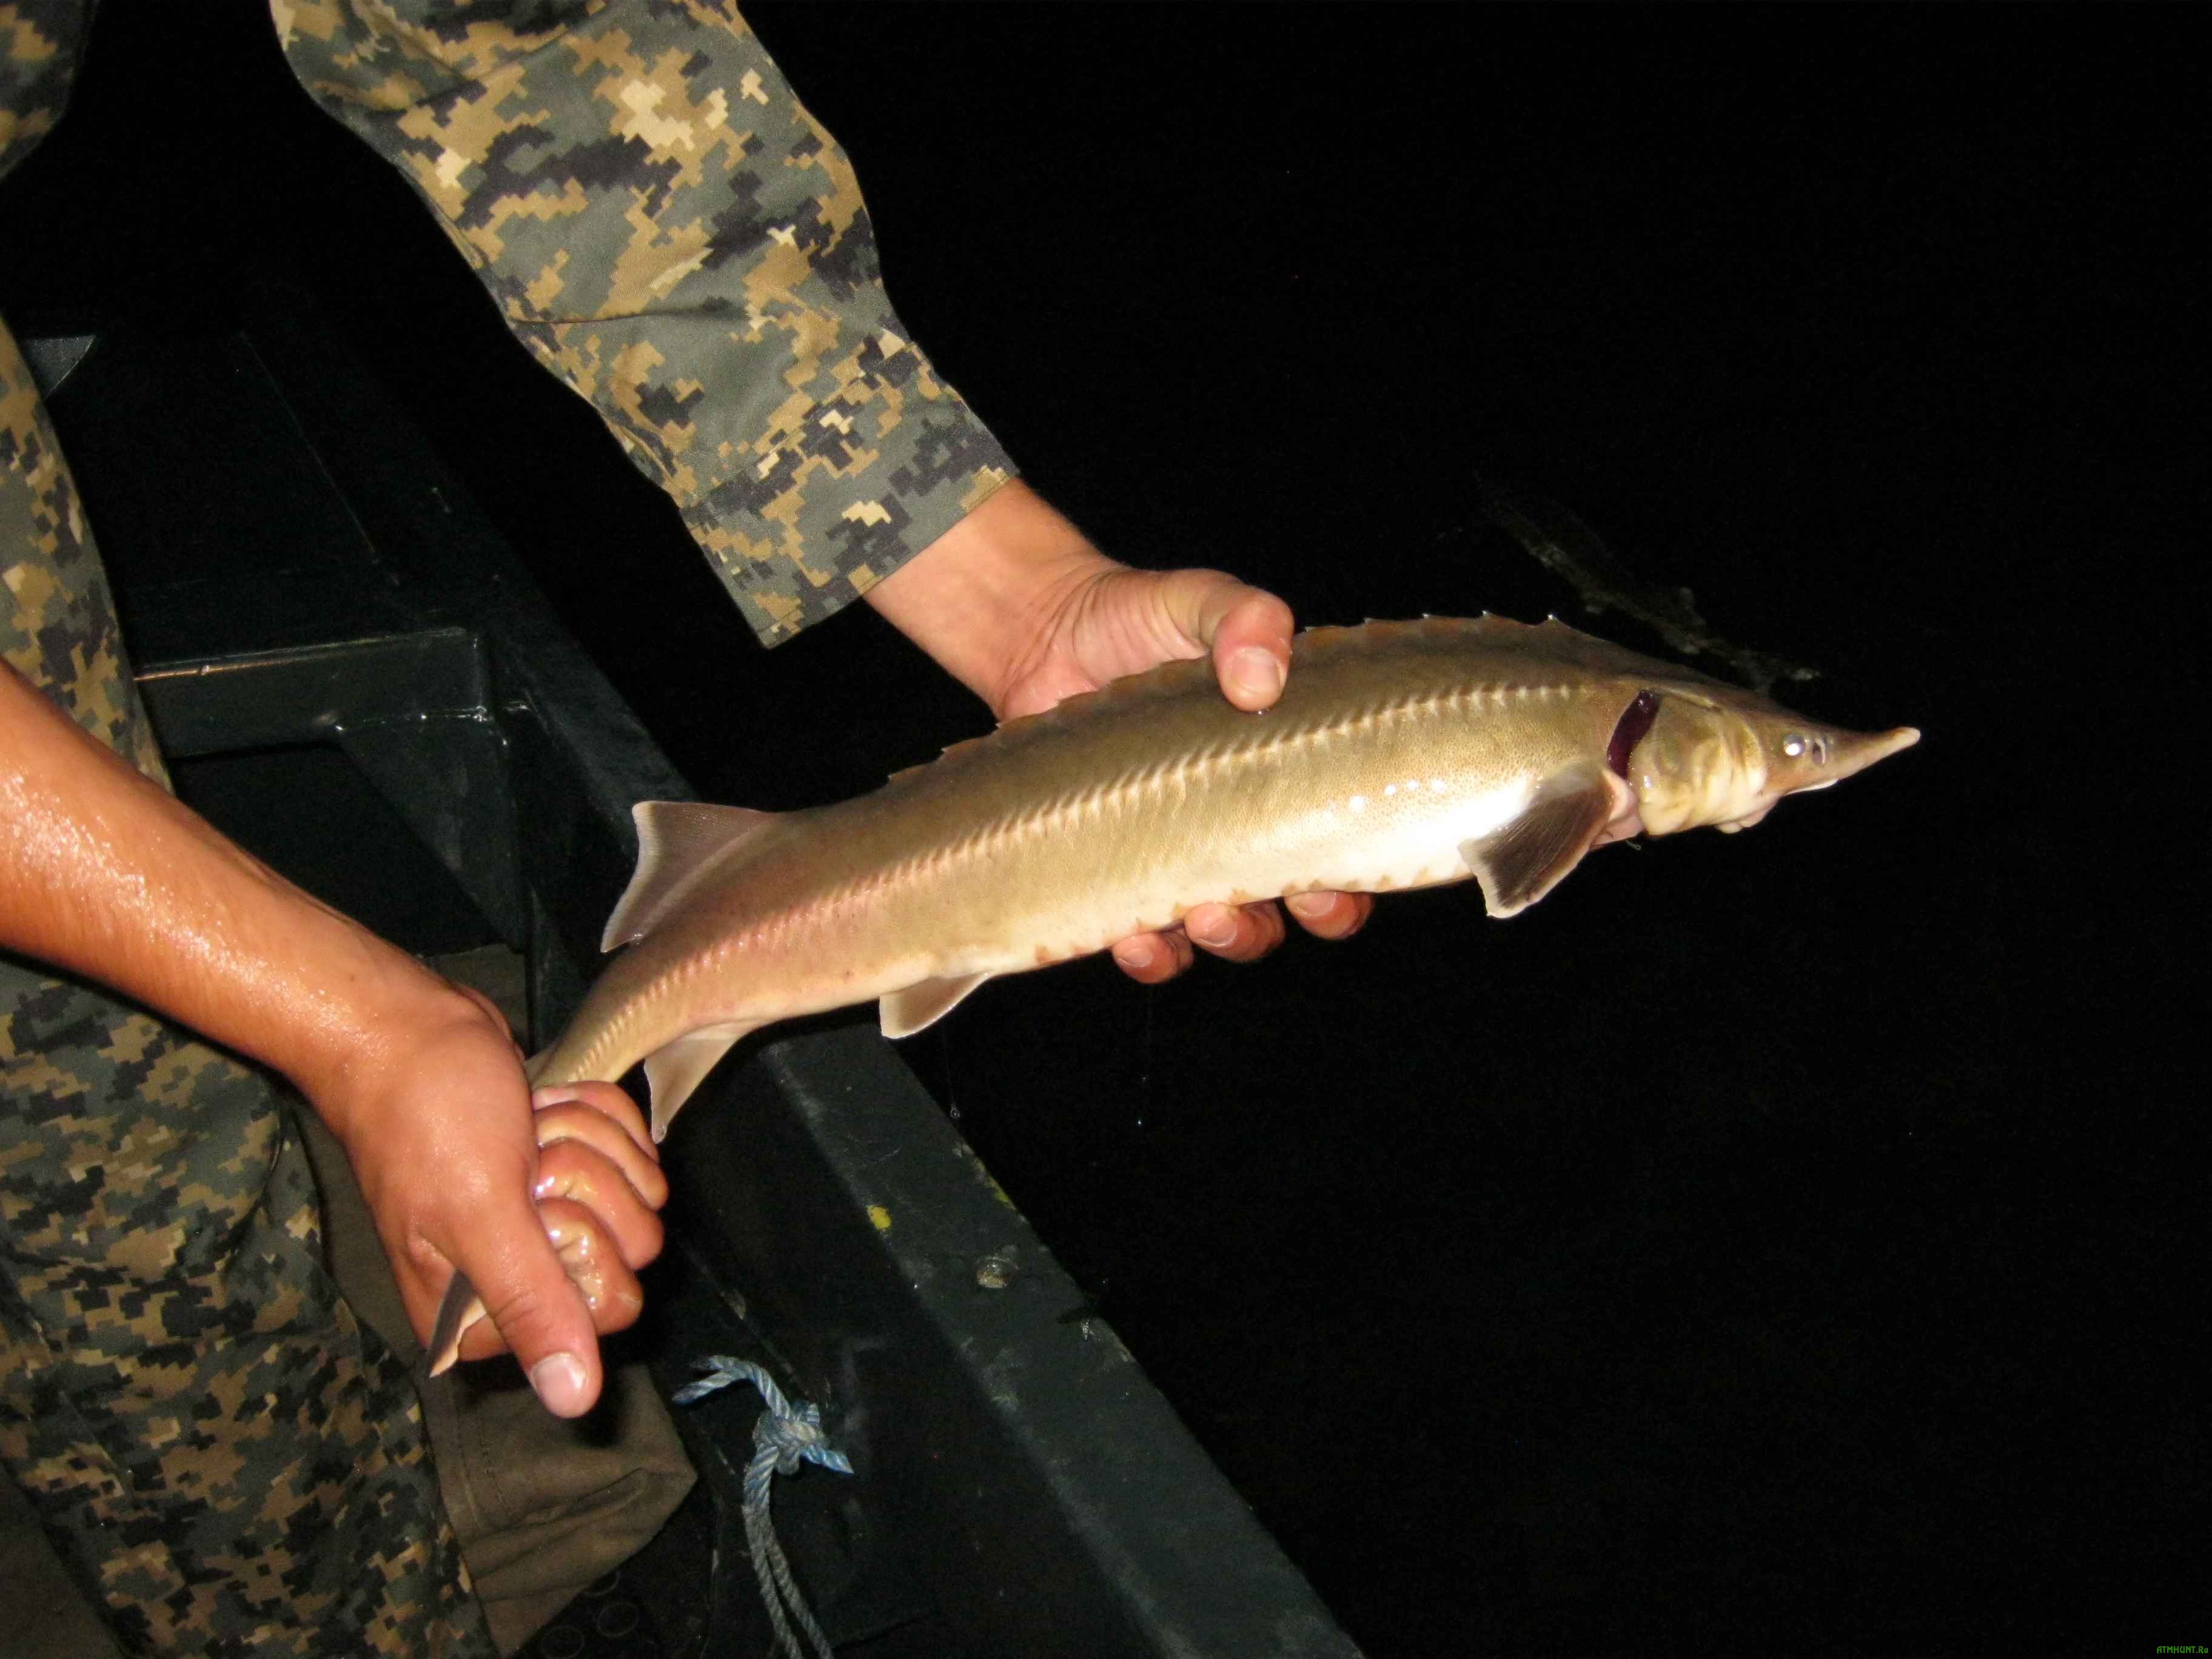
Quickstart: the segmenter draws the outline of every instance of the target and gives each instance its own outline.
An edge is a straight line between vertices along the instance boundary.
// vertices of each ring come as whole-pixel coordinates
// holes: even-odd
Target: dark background
[[[907,1050],[995,1172],[1358,1638],[1372,1650],[2136,1651],[2207,1637],[2201,903],[2203,384],[2203,27],[2188,10],[1668,11],[757,7],[748,15],[860,169],[903,318],[1050,498],[1133,562],[1220,564],[1279,590],[1309,622],[1485,609],[1586,621],[1575,597],[1483,520],[1474,471],[1503,471],[1571,505],[1649,580],[1690,586],[1721,633],[1822,668],[1791,700],[1824,719],[1924,728],[1921,748],[1741,837],[1698,836],[1598,858],[1527,918],[1492,925],[1468,890],[1387,902],[1363,938],[1141,991],[1097,961],[994,984]],[[771,808],[853,793],[986,724],[982,710],[860,607],[769,655],[756,647],[663,501],[515,345],[424,210],[292,85],[257,8],[108,5],[70,121],[0,195],[0,306],[24,334],[98,320],[217,332],[304,294],[426,427],[702,794]],[[1654,641],[1614,616],[1590,625],[1644,649]]]

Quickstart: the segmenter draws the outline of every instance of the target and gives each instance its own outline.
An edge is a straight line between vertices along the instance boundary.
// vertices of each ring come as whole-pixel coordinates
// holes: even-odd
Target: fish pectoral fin
[[[778,815],[746,809],[686,802],[645,801],[633,806],[633,821],[640,846],[632,879],[608,919],[601,940],[602,951],[633,942],[652,931],[675,907],[699,874],[775,819]]]
[[[1627,787],[1595,762],[1575,765],[1544,781],[1518,816],[1486,836],[1463,843],[1460,851],[1483,890],[1489,915],[1498,919],[1513,915],[1541,898],[1574,868],[1620,809],[1620,797]]]
[[[751,1024],[733,1024],[701,1028],[666,1043],[647,1057],[644,1063],[649,1086],[653,1138],[657,1144],[664,1139],[675,1115],[707,1075],[736,1042],[757,1027]]]
[[[902,1038],[925,1029],[951,1010],[992,975],[986,972],[966,976],[927,980],[881,997],[879,1006],[882,1031],[886,1037]]]

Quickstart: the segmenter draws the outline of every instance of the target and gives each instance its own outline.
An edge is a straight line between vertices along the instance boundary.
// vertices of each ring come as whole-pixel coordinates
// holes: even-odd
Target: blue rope
[[[775,1632],[777,1650],[790,1659],[805,1659],[789,1626],[794,1620],[811,1642],[818,1659],[834,1659],[831,1646],[805,1602],[773,1527],[769,1509],[772,1476],[795,1473],[805,1461],[844,1474],[853,1473],[849,1457],[830,1446],[822,1432],[820,1407],[810,1401],[793,1407],[765,1370],[751,1361],[716,1354],[696,1364],[705,1376],[677,1389],[672,1397],[676,1404],[687,1405],[742,1380],[752,1382],[766,1403],[754,1429],[755,1452],[744,1474],[742,1514],[753,1567]]]

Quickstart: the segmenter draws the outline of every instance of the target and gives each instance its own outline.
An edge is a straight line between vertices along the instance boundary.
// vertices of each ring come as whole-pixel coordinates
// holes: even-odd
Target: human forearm
[[[288,1076],[313,1101],[342,1102],[347,1073],[374,1060],[391,1031],[448,1011],[458,1018],[465,1000],[406,955],[285,881],[82,732],[10,669],[0,673],[0,945],[102,983]]]
[[[600,1382],[595,1333],[627,1325],[642,1304],[635,1272],[660,1248],[655,1209],[667,1196],[641,1119],[622,1091],[605,1084],[531,1094],[512,1036],[495,1010],[274,873],[82,732],[11,670],[0,667],[0,945],[94,980],[285,1074],[344,1144],[419,1335],[453,1268],[466,1272],[494,1310],[494,1322],[471,1339],[471,1357],[510,1346],[550,1408],[571,1415],[591,1404]]]
[[[866,602],[1005,719],[1021,684],[1038,669],[1053,639],[1054,620],[1086,583],[1121,567],[1099,551],[1078,529],[1018,480],[1004,486],[908,563],[867,592]]]
[[[1005,484],[866,596],[870,604],[941,665],[983,698],[1000,720],[1040,711],[1063,698],[1169,660],[1212,655],[1225,696],[1247,710],[1264,708],[1279,696],[1288,665],[1292,617],[1283,600],[1218,571],[1200,568],[1156,571],[1134,570],[1109,557],[1023,482]]]
[[[635,464],[667,493],[757,633],[773,644],[827,617],[920,550],[1012,472],[1012,462],[898,320],[879,277],[873,230],[848,157],[806,111],[744,21],[728,8],[645,4],[642,0],[483,0],[458,9],[438,0],[387,0],[375,6],[277,8],[289,64],[313,95],[401,173],[447,227],[519,340],[605,419]]]

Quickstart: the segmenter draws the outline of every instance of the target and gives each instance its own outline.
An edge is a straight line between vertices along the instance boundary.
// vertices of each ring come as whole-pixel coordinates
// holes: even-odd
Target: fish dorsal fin
[[[889,1038],[902,1038],[923,1030],[953,1008],[991,975],[986,972],[961,977],[927,980],[882,997],[879,1006],[882,1031]]]
[[[757,1027],[750,1024],[734,1024],[699,1028],[660,1047],[643,1061],[649,1086],[653,1138],[656,1143],[663,1139],[676,1115],[706,1076],[738,1040]]]
[[[638,839],[638,857],[632,879],[607,921],[599,947],[605,951],[635,941],[650,933],[671,911],[702,873],[775,818],[776,815],[743,808],[684,802],[647,801],[635,804],[632,814]]]
[[[1520,814],[1489,835],[1464,843],[1460,850],[1482,888],[1491,917],[1510,917],[1540,899],[1580,861],[1615,814],[1617,796],[1615,781],[1595,763],[1580,763],[1545,780]]]

